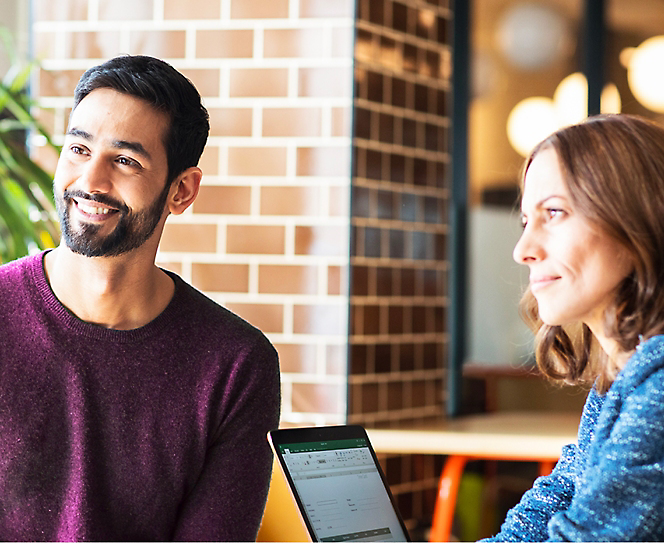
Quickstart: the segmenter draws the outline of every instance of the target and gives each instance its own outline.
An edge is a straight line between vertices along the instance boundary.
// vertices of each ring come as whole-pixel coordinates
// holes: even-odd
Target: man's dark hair
[[[166,62],[147,56],[119,56],[86,71],[78,82],[74,96],[74,109],[91,92],[100,88],[109,88],[144,100],[157,110],[166,113],[170,119],[170,126],[164,141],[167,153],[169,184],[181,173],[188,168],[197,165],[204,148],[209,132],[209,119],[207,111],[202,104],[200,95],[192,83],[187,78]]]

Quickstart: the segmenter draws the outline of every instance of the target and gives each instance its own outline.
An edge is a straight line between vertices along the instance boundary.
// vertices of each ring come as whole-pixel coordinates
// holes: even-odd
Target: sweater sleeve
[[[254,541],[260,525],[267,497],[272,467],[272,455],[267,440],[267,431],[278,427],[280,406],[280,387],[277,354],[265,339],[247,357],[249,368],[235,372],[233,390],[226,402],[230,405],[230,413],[224,417],[221,429],[208,449],[204,466],[197,482],[180,508],[177,525],[172,539],[178,541]]]
[[[664,369],[652,373],[637,384],[630,383],[621,401],[616,401],[617,408],[610,414],[615,420],[606,422],[606,435],[600,435],[590,455],[591,460],[584,475],[584,485],[577,492],[568,509],[554,516],[549,525],[549,536],[552,541],[593,541],[614,540],[637,541],[641,540],[654,541],[661,540],[664,531]]]
[[[564,447],[560,458],[551,474],[537,479],[532,488],[523,495],[519,503],[509,511],[499,533],[491,538],[482,540],[486,542],[501,541],[543,541],[547,539],[547,524],[549,520],[555,513],[568,507],[574,492],[574,463],[578,454],[578,446],[574,444]]]

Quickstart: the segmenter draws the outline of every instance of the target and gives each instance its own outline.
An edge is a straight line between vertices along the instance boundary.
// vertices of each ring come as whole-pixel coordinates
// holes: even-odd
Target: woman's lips
[[[530,287],[533,292],[540,290],[550,285],[559,279],[560,279],[560,276],[535,276],[530,278]]]

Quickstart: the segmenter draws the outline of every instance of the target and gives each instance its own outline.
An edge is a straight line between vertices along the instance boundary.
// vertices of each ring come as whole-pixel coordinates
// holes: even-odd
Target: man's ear
[[[183,213],[194,201],[198,194],[202,177],[202,172],[200,168],[196,167],[190,167],[183,172],[174,180],[172,184],[168,201],[168,208],[170,212],[177,215]]]

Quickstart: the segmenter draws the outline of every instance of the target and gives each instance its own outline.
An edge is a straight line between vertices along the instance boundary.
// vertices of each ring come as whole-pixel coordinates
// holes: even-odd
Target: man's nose
[[[93,157],[87,161],[83,167],[82,173],[78,181],[78,188],[90,194],[97,193],[108,193],[112,186],[111,176],[112,174],[110,165],[100,157]]]

